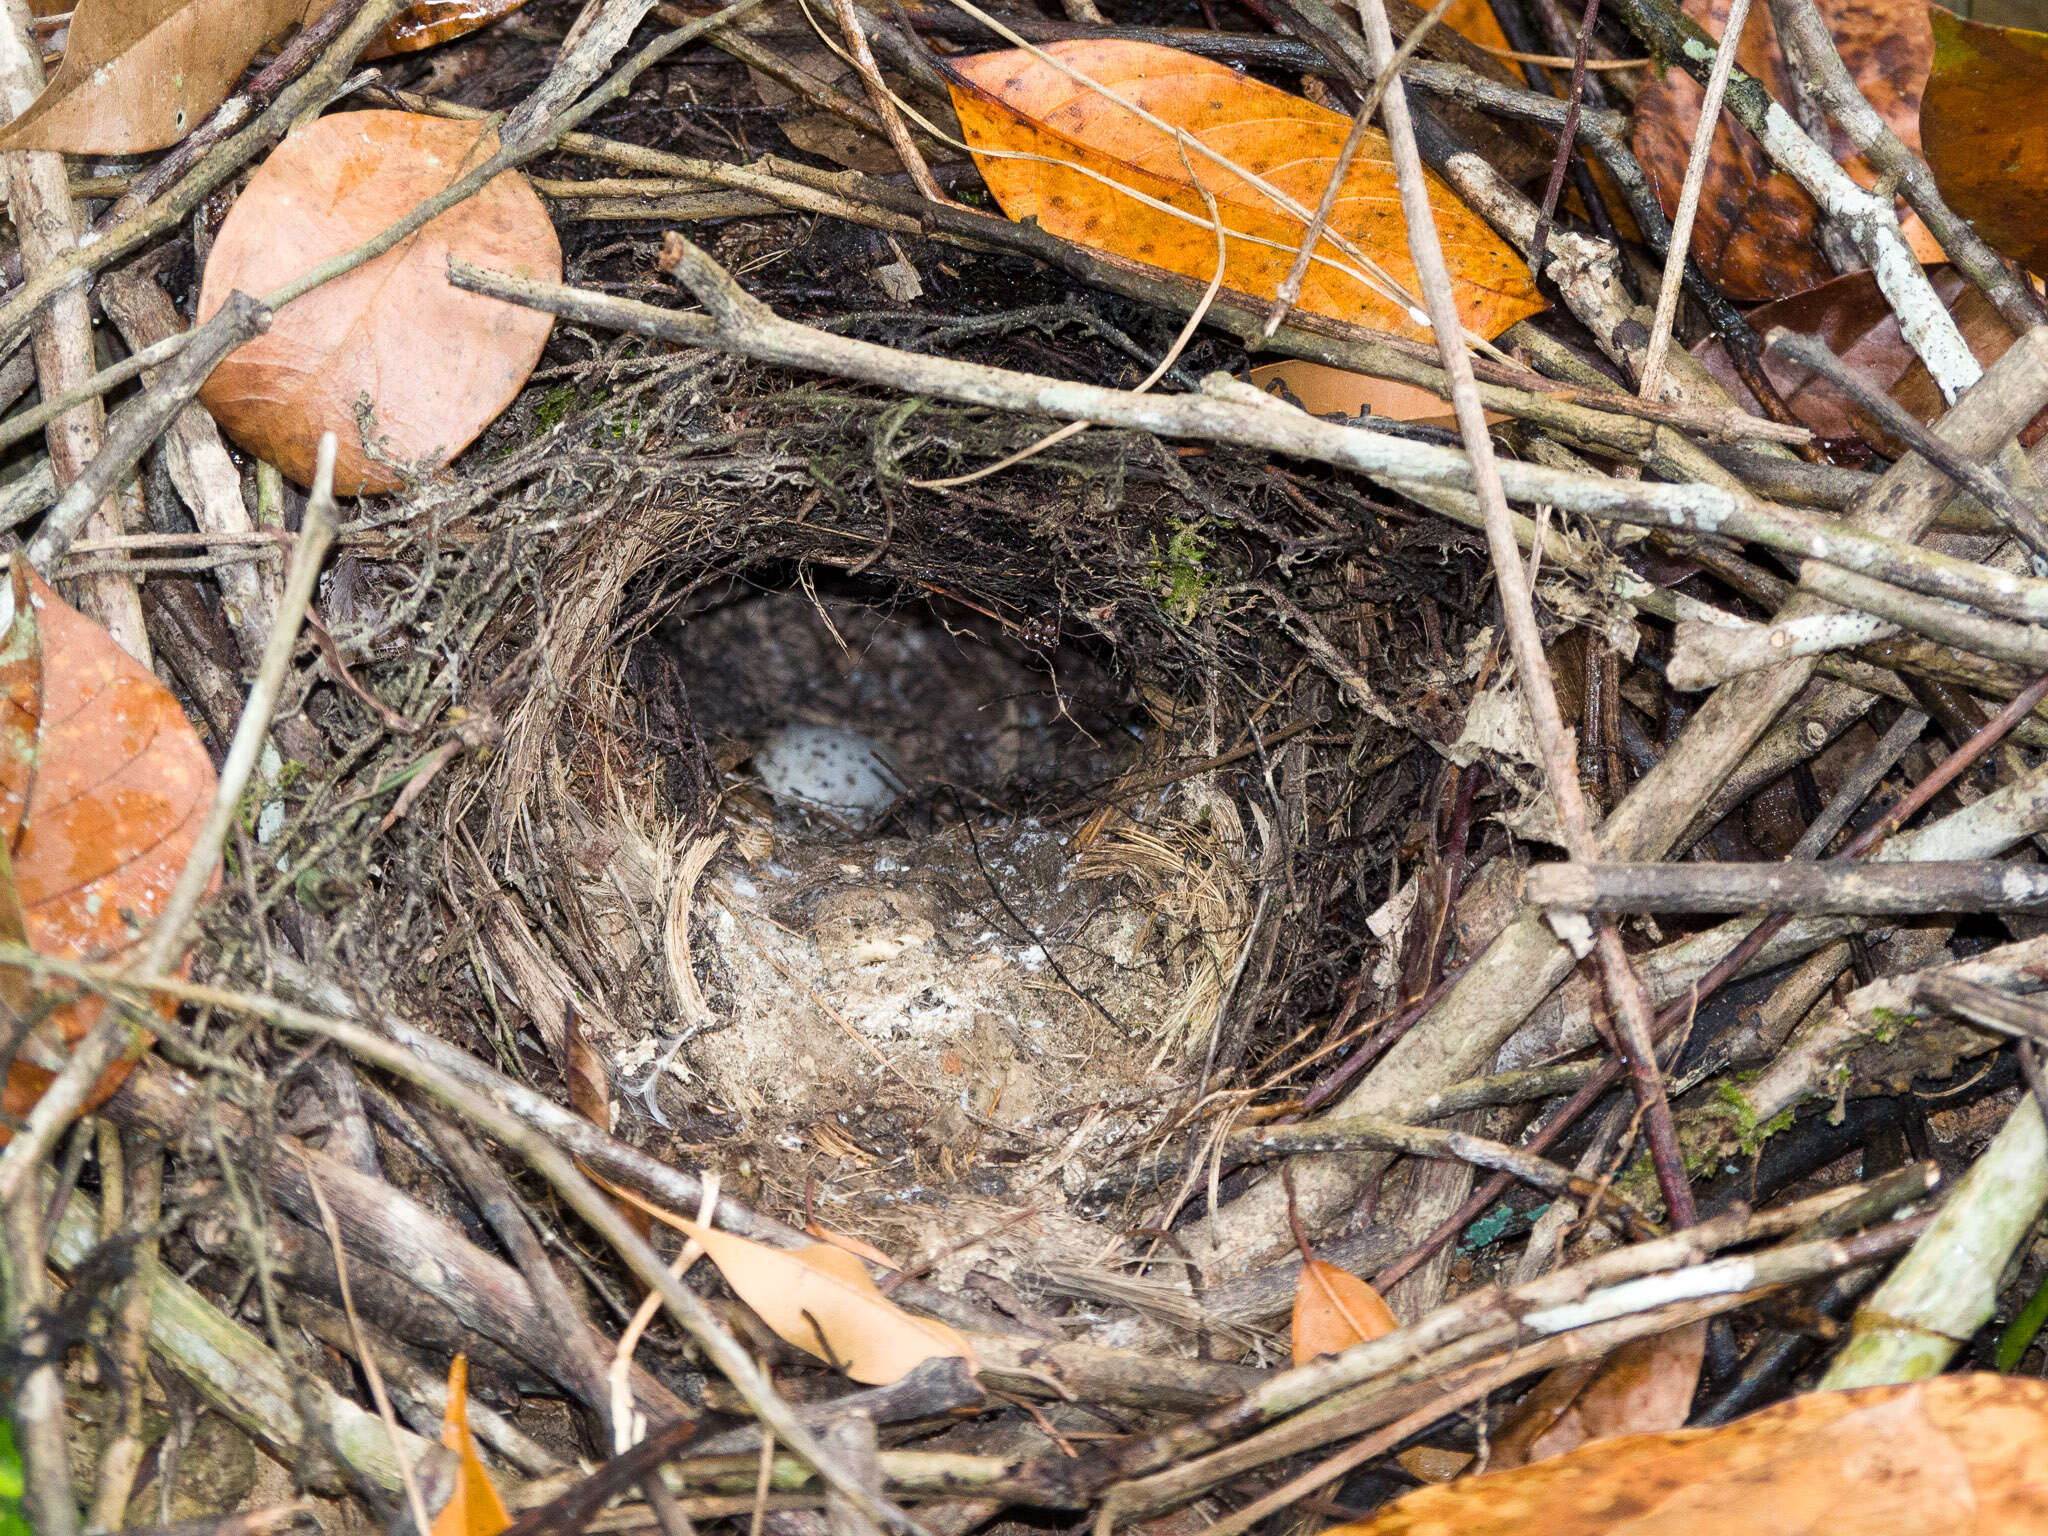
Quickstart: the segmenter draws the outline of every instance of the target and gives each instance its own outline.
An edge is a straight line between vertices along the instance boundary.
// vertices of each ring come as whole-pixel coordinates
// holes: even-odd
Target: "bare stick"
[[[79,247],[86,228],[69,193],[63,155],[51,151],[22,151],[0,153],[10,211],[27,273],[40,273]],[[33,345],[38,381],[46,399],[72,393],[94,373],[94,343],[88,295],[76,290],[59,297],[37,321]],[[28,7],[22,0],[10,0],[0,21],[0,107],[10,119],[24,111],[45,86],[39,51],[33,42]],[[83,581],[76,592],[80,607],[101,624],[127,653],[148,667],[150,654],[139,594],[131,577],[109,574]],[[101,450],[106,419],[98,396],[89,396],[47,424],[46,437],[58,486],[73,485]],[[86,512],[97,536],[123,533],[126,476],[103,486]]]
[[[5,1251],[0,1257],[0,1278],[4,1278],[0,1317],[12,1348],[21,1352],[23,1363],[8,1405],[22,1459],[29,1528],[41,1536],[76,1536],[80,1521],[74,1500],[63,1382],[63,1349],[48,1334],[41,1317],[54,1297],[47,1274],[39,1185],[31,1181],[0,1209],[0,1233]]]
[[[99,452],[61,495],[27,547],[28,559],[47,569],[88,525],[89,514],[128,476],[176,415],[189,404],[221,358],[253,336],[269,329],[271,310],[237,290],[211,319],[191,332],[186,344],[152,387],[118,412]]]
[[[1899,322],[1907,342],[1927,365],[1945,399],[1952,402],[1983,372],[1901,235],[1891,197],[1860,187],[1835,160],[1829,149],[1810,139],[1761,82],[1737,68],[1732,70],[1726,97],[1728,107],[1779,167],[1796,179],[1824,212],[1851,233]],[[1678,67],[1703,80],[1716,68],[1723,48],[1668,0],[1618,0],[1624,17],[1663,67]]]
[[[373,1352],[363,1342],[361,1323],[357,1316],[348,1279],[347,1260],[338,1225],[309,1163],[306,1175],[333,1256],[343,1307],[355,1345],[355,1350],[379,1417],[384,1426],[409,1509],[418,1530],[431,1530],[415,1467],[406,1457],[396,1419]],[[327,434],[321,450],[328,476],[331,481],[333,434]]]
[[[2012,1037],[2038,1045],[2048,1041],[2048,1009],[1951,972],[1935,971],[1918,973],[1905,981],[1915,999]]]
[[[1254,447],[1337,464],[1399,487],[1470,487],[1472,462],[1458,451],[1325,422],[1227,378],[1210,376],[1201,395],[1149,396],[900,351],[819,331],[783,319],[745,293],[720,267],[700,255],[678,258],[677,274],[711,312],[711,319],[450,261],[453,285],[592,323],[698,346],[719,345],[759,358],[970,403]],[[1517,461],[1499,461],[1495,469],[1508,494],[1518,501],[1548,502],[1596,517],[1726,535],[1876,575],[1889,582],[2017,618],[2048,618],[2048,583],[1950,557],[1800,509],[1763,502],[1726,486],[1621,482]],[[2048,362],[2048,332],[2015,342],[2037,360]]]
[[[2048,670],[2048,636],[2039,625],[2006,623],[1854,572],[1811,562],[1801,569],[1801,590],[1843,606],[1883,618],[1913,632],[1975,654],[2007,662],[2031,671]]]
[[[1558,707],[1548,661],[1534,616],[1533,602],[1468,356],[1460,340],[1455,297],[1446,268],[1402,86],[1392,80],[1383,107],[1413,259],[1441,351],[1462,438],[1470,460],[1511,645],[1550,788],[1572,857],[1588,862],[1598,857],[1568,732]],[[1604,926],[1595,940],[1611,998],[1623,1032],[1621,1049],[1644,1107],[1654,1158],[1671,1219],[1679,1226],[1691,1225],[1694,1212],[1651,1040],[1651,1011],[1616,931]],[[1361,0],[1360,11],[1376,64],[1383,68],[1392,53],[1391,33],[1381,0]]]
[[[1806,914],[1833,913],[1887,915],[2048,910],[2048,870],[1994,860],[1957,862],[1850,865],[1823,863],[1543,864],[1527,870],[1524,896],[1538,906],[1591,912],[1724,913],[1759,909]]]
[[[181,333],[135,352],[128,357],[92,375],[76,387],[6,419],[0,426],[0,448],[8,447],[32,435],[79,404],[101,396],[176,355],[191,340],[191,333]]]
[[[833,0],[835,13],[846,38],[856,73],[861,79],[893,149],[922,195],[936,204],[953,201],[936,183],[923,155],[913,139],[894,98],[884,82],[852,0]]]
[[[276,535],[256,530],[243,494],[240,472],[223,444],[216,424],[203,405],[193,404],[172,419],[161,441],[163,460],[172,483],[189,508],[201,539],[265,543],[275,551]],[[152,279],[126,270],[107,274],[98,286],[102,307],[137,354],[148,354],[175,343],[182,348],[192,335],[167,294]],[[217,572],[223,600],[223,613],[247,665],[257,666],[275,619],[275,605],[282,588],[282,562],[228,564]],[[316,743],[282,743],[288,760],[317,760]],[[162,378],[145,370],[145,387],[162,388]],[[86,547],[74,543],[73,554],[87,553]]]
[[[1792,659],[1862,646],[1900,633],[1898,624],[1863,613],[1831,610],[1777,623],[1728,625],[1695,621],[1682,622],[1677,628],[1666,667],[1667,682],[1681,691],[1705,689],[1752,671]]]
[[[1703,182],[1718,127],[1723,98],[1750,9],[1750,0],[1732,0],[1719,51],[1706,85],[1668,245],[1653,326],[1638,393],[1649,399],[1661,394],[1665,364],[1682,289],[1683,272]]]

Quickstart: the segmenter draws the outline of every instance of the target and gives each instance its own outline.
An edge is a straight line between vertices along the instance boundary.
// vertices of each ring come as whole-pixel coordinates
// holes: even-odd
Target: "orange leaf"
[[[1369,1284],[1339,1267],[1312,1258],[1304,1264],[1298,1282],[1292,1322],[1292,1361],[1299,1366],[1325,1354],[1338,1354],[1355,1345],[1393,1331],[1400,1325],[1383,1299]]]
[[[431,1536],[496,1536],[511,1524],[510,1515],[481,1462],[467,1420],[466,1355],[458,1354],[451,1364],[442,1436],[443,1445],[459,1454],[454,1493],[433,1521]]]
[[[1439,24],[1450,27],[1471,41],[1485,48],[1510,52],[1511,46],[1487,0],[1453,0]]]
[[[774,1248],[662,1212],[666,1219],[700,1244],[734,1290],[785,1342],[838,1366],[852,1380],[873,1384],[892,1383],[929,1358],[954,1355],[974,1364],[974,1354],[966,1339],[945,1323],[909,1314],[882,1295],[857,1256],[825,1242],[794,1251]]]
[[[121,650],[106,632],[73,609],[17,557],[12,580],[11,620],[0,642],[0,834],[7,841],[22,934],[28,946],[45,954],[92,960],[118,959],[153,925],[192,850],[216,789],[215,769],[177,702],[151,672]],[[54,1074],[18,1056],[9,1066],[0,1105],[10,1115],[26,1114]],[[75,1042],[97,1022],[102,1002],[88,996],[55,1011],[37,1030],[46,1044]],[[85,1103],[88,1111],[103,1103],[125,1079],[132,1061],[110,1066]]]
[[[1963,20],[1940,8],[1929,8],[1936,53],[1920,116],[1926,159],[1946,200],[1987,242],[2033,271],[2048,270],[2048,137],[2041,132],[2042,101],[2048,89],[2048,34]]]
[[[1824,1536],[1849,1531],[1881,1536],[1997,1536],[2043,1528],[2048,1519],[2048,1382],[1977,1374],[1939,1377],[1918,1383],[1798,1396],[1723,1427],[1608,1439],[1541,1462],[1411,1492],[1370,1520],[1335,1527],[1323,1536],[1624,1536],[1681,1533],[1685,1536]]]
[[[511,170],[389,252],[283,308],[270,331],[231,353],[209,378],[200,398],[239,444],[309,484],[319,437],[331,429],[341,441],[334,486],[344,494],[393,491],[404,483],[399,465],[446,465],[510,403],[538,360],[553,323],[547,315],[452,288],[445,277],[451,255],[520,276],[559,280],[562,259],[551,221],[525,178]],[[348,112],[322,117],[287,136],[254,176],[223,223],[204,272],[198,318],[210,318],[234,289],[264,295],[373,235],[497,150],[497,139],[480,125],[400,112]],[[375,453],[365,452],[358,397],[366,397]]]
[[[806,1233],[822,1242],[871,1261],[890,1271],[900,1270],[901,1266],[882,1251],[861,1239],[832,1231],[813,1219],[804,1228]]]
[[[1492,1441],[1491,1468],[1504,1469],[1568,1452],[1588,1442],[1626,1434],[1679,1429],[1686,1423],[1697,1388],[1704,1353],[1706,1324],[1700,1323],[1623,1344],[1602,1360],[1562,1367],[1548,1374],[1522,1400]]]
[[[1247,376],[1249,382],[1269,392],[1282,392],[1312,414],[1320,416],[1373,417],[1394,421],[1413,422],[1455,429],[1455,414],[1448,400],[1418,386],[1297,359],[1253,367]],[[1506,419],[1497,412],[1484,413],[1490,423]]]
[[[1790,176],[1776,170],[1756,140],[1725,117],[1718,127],[1699,205],[1691,250],[1708,276],[1738,301],[1764,301],[1800,292],[1828,280],[1834,274],[1814,240],[1818,215],[1814,203]],[[1925,0],[1817,0],[1839,52],[1864,95],[1912,150],[1920,147],[1920,101],[1934,54]],[[1668,215],[1675,209],[1698,120],[1702,88],[1676,68],[1638,93],[1633,146]],[[1782,101],[1792,99],[1790,77],[1768,12],[1754,8],[1737,51],[1737,62]],[[1684,0],[1684,13],[1718,38],[1725,24],[1730,0]],[[1838,128],[1832,146],[1835,156],[1861,185],[1873,186],[1878,176]],[[1915,214],[1903,219],[1909,244],[1922,261],[1941,261],[1944,255]]]
[[[368,60],[424,49],[473,32],[519,10],[526,0],[417,0],[396,16],[365,51],[363,57]]]
[[[0,132],[0,148],[60,150],[73,153],[128,154],[163,148],[184,137],[221,103],[261,47],[303,20],[307,0],[81,0],[73,14],[62,65],[33,103]]]
[[[946,61],[954,103],[982,176],[1009,218],[1034,218],[1051,234],[1207,283],[1216,268],[1215,226],[1189,170],[1214,196],[1229,237],[1226,285],[1256,299],[1270,300],[1289,268],[1306,228],[1245,178],[1182,148],[1174,136],[1024,50]],[[1072,41],[1047,45],[1049,57],[1186,134],[1312,212],[1322,197],[1351,120],[1189,53],[1141,43]],[[1429,193],[1465,327],[1488,338],[1545,307],[1521,258],[1432,174]],[[1331,228],[1367,254],[1412,296],[1419,292],[1385,138],[1372,130],[1352,165],[1330,220]],[[1327,317],[1426,338],[1428,333],[1407,310],[1371,288],[1351,258],[1326,239],[1303,284],[1300,308]]]

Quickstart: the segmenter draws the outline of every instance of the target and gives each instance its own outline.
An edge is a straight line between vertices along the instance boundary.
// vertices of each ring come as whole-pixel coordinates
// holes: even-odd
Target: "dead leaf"
[[[458,1354],[451,1364],[441,1443],[458,1454],[454,1493],[433,1521],[431,1536],[497,1536],[511,1525],[510,1515],[481,1462],[468,1424],[466,1355]]]
[[[804,1228],[807,1235],[874,1263],[889,1271],[897,1271],[902,1267],[881,1250],[859,1238],[835,1232],[812,1219]]]
[[[1925,156],[1945,199],[1987,242],[2031,271],[2048,270],[2048,136],[2040,131],[2044,95],[2048,95],[2048,33],[1985,25],[1930,7],[1934,52],[1932,71],[1920,112]]]
[[[1313,415],[1378,418],[1455,429],[1455,414],[1448,400],[1417,386],[1298,359],[1254,367],[1246,377],[1255,386],[1293,400]],[[1505,420],[1498,412],[1485,412],[1489,424]]]
[[[163,148],[183,138],[223,101],[258,50],[305,18],[308,0],[79,0],[71,21],[62,64],[35,101],[0,132],[0,149],[42,149],[84,154],[132,154]]]
[[[1006,214],[1084,245],[1207,283],[1216,268],[1217,232],[1188,168],[1215,197],[1228,235],[1227,286],[1269,301],[1292,263],[1305,228],[1245,179],[1196,154],[1184,158],[1177,138],[1021,49],[946,61],[956,109],[982,175]],[[1351,123],[1346,117],[1187,53],[1140,43],[1073,41],[1047,45],[1046,54],[1188,135],[1311,210],[1318,204]],[[1430,193],[1465,326],[1488,338],[1546,306],[1519,256],[1432,175]],[[1418,292],[1385,139],[1372,130],[1348,174],[1330,223],[1413,295]],[[1407,311],[1370,287],[1351,259],[1326,241],[1304,282],[1300,308],[1340,320],[1426,338],[1429,332]]]
[[[1828,1536],[1849,1531],[1877,1536],[1991,1536],[2048,1528],[2048,1382],[1986,1374],[1943,1376],[1918,1383],[1798,1396],[1723,1427],[1608,1439],[1531,1465],[1410,1492],[1371,1520],[1335,1527],[1323,1536],[1540,1536],[1648,1536],[1661,1531],[1697,1536]]]
[[[1788,296],[1821,284],[1834,275],[1814,240],[1818,217],[1814,203],[1791,177],[1775,170],[1758,142],[1723,114],[1699,203],[1691,249],[1706,273],[1737,301],[1763,301]],[[1924,0],[1818,0],[1846,66],[1867,98],[1910,149],[1920,147],[1920,101],[1934,53]],[[1638,93],[1633,147],[1669,216],[1675,209],[1699,115],[1702,88],[1676,68]],[[1753,7],[1737,55],[1737,64],[1763,82],[1779,101],[1790,100],[1789,75],[1767,10]],[[1725,26],[1729,0],[1685,0],[1683,12],[1717,38]],[[1852,177],[1866,187],[1878,177],[1838,128],[1831,149]],[[1944,255],[1915,215],[1903,216],[1908,243],[1923,261],[1942,261]]]
[[[1756,308],[1748,318],[1760,335],[1777,326],[1820,339],[1872,387],[1887,394],[1922,422],[1932,423],[1946,408],[1928,370],[1904,339],[1899,322],[1868,270],[1842,275],[1805,292]],[[1791,361],[1766,353],[1762,366],[1798,419],[1825,439],[1864,436],[1888,455],[1896,458],[1905,448],[1830,383]],[[1984,296],[1946,263],[1929,269],[1928,277],[1979,362],[1988,366],[2010,347],[2014,334]],[[1753,403],[1718,340],[1708,340],[1694,350],[1704,365],[1736,401]],[[2028,446],[2048,432],[2048,412],[2041,414],[2021,436]]]
[[[150,931],[191,852],[216,790],[215,769],[178,703],[153,674],[120,649],[104,630],[74,610],[17,557],[12,578],[11,620],[0,642],[0,833],[7,841],[22,934],[28,946],[44,954],[99,961],[117,959]],[[51,1046],[78,1041],[100,1017],[101,1000],[87,996],[57,1009],[38,1026],[38,1037]],[[10,1064],[0,1105],[9,1116],[26,1114],[54,1074],[19,1056]],[[96,1108],[121,1085],[133,1062],[110,1066],[86,1100],[85,1110]]]
[[[878,1385],[894,1382],[927,1359],[955,1355],[974,1365],[975,1356],[967,1340],[945,1323],[912,1315],[884,1297],[857,1256],[825,1242],[794,1250],[774,1248],[649,1207],[651,1211],[697,1241],[733,1289],[781,1339],[837,1367],[853,1380]]]
[[[1333,1264],[1309,1258],[1299,1274],[1292,1320],[1292,1361],[1299,1366],[1324,1355],[1339,1354],[1354,1345],[1394,1331],[1400,1325],[1381,1296],[1368,1283]]]
[[[1622,1435],[1680,1429],[1689,1416],[1703,1361],[1706,1325],[1701,1323],[1626,1343],[1601,1360],[1565,1366],[1548,1374],[1525,1396],[1492,1441],[1491,1469],[1507,1469],[1568,1452],[1586,1443]]]
[[[1473,43],[1490,50],[1510,51],[1512,47],[1487,0],[1453,0],[1439,24],[1450,28]]]
[[[335,489],[349,495],[397,490],[411,466],[445,466],[510,403],[540,357],[553,321],[543,313],[454,289],[445,278],[451,255],[521,277],[560,280],[561,250],[542,204],[522,175],[510,170],[389,252],[284,307],[269,331],[228,356],[203,387],[201,399],[235,440],[303,484],[310,483],[318,440],[328,430],[340,437]],[[480,125],[400,112],[369,111],[331,114],[293,131],[266,160],[229,212],[207,260],[198,319],[210,318],[234,289],[264,295],[378,232],[497,149],[497,139]],[[366,451],[358,404],[362,402],[375,452]]]
[[[395,17],[364,52],[363,59],[372,60],[428,48],[478,30],[519,10],[526,0],[418,0]]]
[[[1445,1483],[1453,1480],[1471,1466],[1476,1459],[1472,1453],[1425,1445],[1412,1447],[1396,1454],[1395,1461],[1414,1478],[1425,1483]]]

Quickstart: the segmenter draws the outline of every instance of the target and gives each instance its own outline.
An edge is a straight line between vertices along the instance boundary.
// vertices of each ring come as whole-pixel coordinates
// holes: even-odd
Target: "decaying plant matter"
[[[10,240],[0,257],[0,514],[18,533],[0,637],[1,1533],[132,1529],[962,1536],[984,1529],[1607,1531],[1624,1515],[1871,1519],[1981,1529],[2040,1505],[2044,1398],[2028,1375],[2048,1296],[2029,1238],[2047,1204],[2048,490],[2048,327],[2026,217],[2048,186],[1993,187],[1967,160],[2041,46],[1892,0],[1731,8],[1653,0],[1567,5],[1260,0],[1256,7],[985,9],[969,0],[258,7],[90,3],[63,25],[19,6],[0,22]],[[1829,1477],[1877,1445],[1913,1474],[1846,1490]],[[1305,410],[1322,385],[1373,414]]]

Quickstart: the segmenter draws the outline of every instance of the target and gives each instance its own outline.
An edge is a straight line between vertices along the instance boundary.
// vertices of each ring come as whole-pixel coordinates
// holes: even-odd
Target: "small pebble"
[[[885,764],[876,743],[852,729],[794,723],[772,733],[755,755],[754,764],[767,790],[777,801],[815,807],[862,825],[888,807],[905,786]]]

